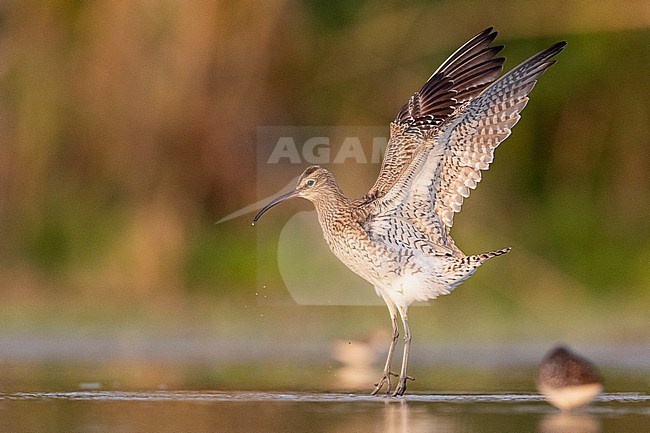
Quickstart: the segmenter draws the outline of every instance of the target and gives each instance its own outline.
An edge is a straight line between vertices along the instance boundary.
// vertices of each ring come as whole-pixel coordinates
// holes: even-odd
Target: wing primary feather
[[[541,75],[557,61],[552,58],[565,48],[566,42],[558,42],[523,62],[494,82],[489,79],[500,71],[502,61],[491,59],[492,63],[465,68],[458,76],[461,86],[475,84],[457,93],[452,99],[459,99],[464,91],[470,99],[465,103],[456,107],[447,119],[443,119],[416,140],[408,139],[404,134],[410,130],[410,125],[417,125],[423,119],[413,119],[397,136],[409,150],[408,158],[393,166],[399,168],[390,182],[385,178],[380,186],[384,189],[369,206],[373,209],[371,213],[389,216],[398,215],[412,221],[434,241],[458,251],[449,235],[455,213],[460,211],[464,201],[481,180],[481,171],[488,169],[493,160],[495,148],[509,136],[528,100],[528,95]],[[432,101],[425,107],[437,110],[441,108],[437,101]],[[437,119],[430,117],[425,120],[433,123]],[[449,91],[458,89],[458,82]],[[483,79],[487,79],[487,84],[480,84]]]
[[[469,57],[461,63],[456,64],[454,67],[448,70],[443,70],[446,75],[456,78],[455,77],[454,73],[459,70],[464,66],[471,63],[477,66],[485,63],[489,61],[502,63],[505,61],[505,57],[494,58],[494,56],[500,52],[504,48],[503,44],[498,46],[490,47],[478,52]],[[461,71],[462,73],[466,71]]]
[[[499,32],[492,32],[493,27],[489,27],[475,36],[460,47],[446,59],[440,67],[436,70],[432,76],[436,73],[444,70],[452,64],[458,59],[461,58],[469,53],[478,46],[486,46],[493,42]]]
[[[385,195],[397,183],[408,165],[412,163],[416,149],[426,140],[427,135],[433,133],[451,120],[465,106],[485,93],[490,87],[503,80],[515,71],[518,75],[508,90],[517,90],[519,84],[532,81],[553,63],[550,58],[562,50],[566,43],[560,42],[539,53],[520,66],[527,64],[526,68],[516,68],[497,81],[502,69],[503,57],[494,58],[503,49],[502,45],[490,46],[498,34],[489,27],[472,38],[451,54],[416,93],[400,109],[395,120],[391,124],[391,137],[386,148],[379,175],[375,183],[366,196],[369,201]]]
[[[431,112],[427,110],[429,101],[443,101],[450,106],[459,100],[454,101],[443,93],[447,90],[452,89],[457,93],[463,92],[466,97],[470,97],[477,92],[467,92],[468,88],[462,87],[463,83],[457,79],[476,70],[478,77],[480,68],[484,68],[486,73],[485,82],[489,84],[497,78],[499,73],[494,74],[487,65],[496,66],[501,65],[505,59],[501,58],[493,59],[496,54],[501,51],[503,45],[490,47],[497,34],[490,27],[474,37],[458,49],[432,74],[419,91],[412,96],[409,100],[399,111],[395,123],[403,123],[422,116],[433,115],[443,119],[451,113],[447,110],[440,112]]]
[[[431,180],[437,185],[431,197],[435,213],[446,227],[447,231],[452,227],[454,214],[461,210],[463,199],[469,197],[469,188],[474,189],[481,178],[480,171],[488,169],[493,157],[495,148],[510,135],[512,128],[520,118],[520,114],[528,101],[528,94],[533,90],[538,78],[557,61],[552,58],[564,49],[566,42],[558,42],[523,62],[491,85],[454,115],[452,120],[441,126],[440,136],[446,149],[441,164],[438,177]],[[425,173],[419,175],[426,177]]]

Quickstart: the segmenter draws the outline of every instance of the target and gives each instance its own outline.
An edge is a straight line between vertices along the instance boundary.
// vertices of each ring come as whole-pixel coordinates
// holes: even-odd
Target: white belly
[[[364,248],[355,248],[348,245],[335,242],[330,244],[330,248],[337,257],[351,270],[375,286],[378,295],[390,299],[397,305],[407,306],[417,301],[426,301],[434,299],[441,295],[448,294],[458,285],[472,274],[475,269],[459,274],[451,274],[446,270],[457,258],[445,256],[429,256],[417,251],[396,251],[372,244]]]
[[[579,407],[591,402],[602,390],[602,385],[598,383],[594,383],[592,384],[570,386],[559,388],[554,388],[546,386],[540,386],[540,390],[545,396],[550,403],[562,410],[568,410],[574,408]]]

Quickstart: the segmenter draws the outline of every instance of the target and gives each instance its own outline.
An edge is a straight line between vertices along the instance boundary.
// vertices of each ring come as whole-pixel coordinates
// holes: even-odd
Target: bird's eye
[[[311,179],[310,179],[306,181],[306,185],[307,187],[311,187],[315,185],[315,180]]]

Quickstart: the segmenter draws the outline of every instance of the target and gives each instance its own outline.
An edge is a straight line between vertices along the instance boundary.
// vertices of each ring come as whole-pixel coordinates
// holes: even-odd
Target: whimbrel
[[[390,126],[390,136],[376,183],[363,198],[352,200],[344,195],[330,172],[318,166],[310,166],[300,176],[294,189],[270,202],[254,217],[255,222],[270,208],[289,198],[300,197],[310,200],[315,206],[324,237],[330,249],[348,268],[371,283],[388,308],[392,326],[392,337],[383,373],[371,394],[377,394],[386,384],[388,395],[391,391],[391,376],[398,376],[398,381],[392,395],[402,396],[406,389],[408,360],[411,338],[408,321],[408,308],[413,302],[431,300],[448,293],[469,277],[484,261],[509,252],[508,248],[467,256],[458,248],[450,235],[454,215],[481,179],[481,171],[489,168],[496,147],[509,136],[538,78],[556,61],[551,59],[565,47],[565,42],[556,43],[525,61],[499,79],[505,58],[494,58],[504,46],[490,46],[498,33],[489,28],[471,39],[450,56],[401,109]],[[400,376],[391,372],[391,362],[398,337],[398,313],[404,330],[404,346]]]

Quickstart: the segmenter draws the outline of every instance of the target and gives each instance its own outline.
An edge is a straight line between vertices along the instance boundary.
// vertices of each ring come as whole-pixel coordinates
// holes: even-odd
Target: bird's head
[[[285,194],[278,197],[262,208],[254,218],[254,223],[268,210],[281,202],[294,197],[301,197],[309,200],[313,202],[316,201],[320,194],[324,193],[335,184],[332,174],[327,170],[317,165],[314,165],[307,168],[300,176],[294,189]]]

